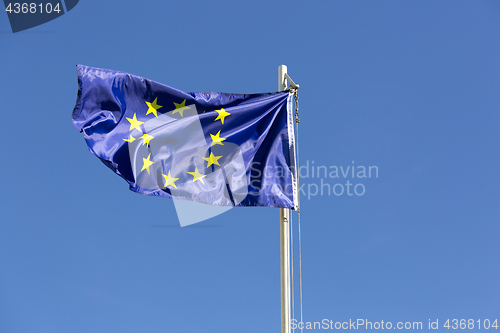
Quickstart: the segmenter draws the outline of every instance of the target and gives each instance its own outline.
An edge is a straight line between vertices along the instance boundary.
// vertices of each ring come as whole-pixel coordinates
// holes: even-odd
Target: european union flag
[[[292,94],[285,92],[254,94],[233,94],[206,92],[186,93],[148,79],[121,72],[78,65],[79,88],[77,101],[72,117],[75,128],[83,133],[90,151],[119,176],[128,182],[131,190],[142,194],[194,201],[217,206],[265,206],[295,209],[297,201],[292,104]]]

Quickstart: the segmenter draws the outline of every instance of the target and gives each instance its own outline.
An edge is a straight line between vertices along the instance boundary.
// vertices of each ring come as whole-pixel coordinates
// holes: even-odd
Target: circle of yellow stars
[[[142,133],[142,136],[135,138],[130,134],[128,138],[123,140],[130,143],[136,141],[134,140],[142,139],[142,145],[147,145],[149,148],[150,141],[154,139],[153,136],[143,132],[141,125],[145,123],[138,120],[135,112],[132,118],[126,118],[130,124],[129,131],[137,130]],[[148,107],[148,109],[145,115],[152,114],[157,118],[158,116],[157,111],[164,106],[158,105],[157,98],[155,98],[153,102],[144,101]],[[168,170],[167,175],[163,174],[164,182],[164,187],[170,187],[177,188],[175,182],[180,178],[176,178],[171,175],[171,170]],[[223,142],[226,138],[220,136],[221,129],[215,134],[210,134],[212,140],[210,147],[217,145],[224,145]],[[211,151],[209,157],[203,158],[207,163],[206,169],[207,168],[213,165],[221,166],[218,161],[222,156],[215,156]],[[187,99],[184,99],[184,101],[180,103],[174,103],[175,109],[172,113],[172,115],[178,113],[183,117],[183,113],[187,108],[185,104]],[[205,185],[203,178],[207,175],[199,172],[198,168],[196,167],[194,172],[186,172],[193,176],[193,182],[199,181]],[[232,115],[223,108],[219,110],[215,110],[218,114],[214,121],[220,120],[223,125],[226,117]],[[150,174],[150,170],[149,169],[155,162],[151,160],[151,152],[147,158],[143,158],[143,165],[141,172],[145,170]]]

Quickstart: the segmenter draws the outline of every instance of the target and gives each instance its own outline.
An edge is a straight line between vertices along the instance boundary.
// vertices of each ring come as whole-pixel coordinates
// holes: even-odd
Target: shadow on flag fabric
[[[78,98],[72,117],[75,128],[83,133],[90,151],[115,173],[127,181],[131,190],[138,193],[182,200],[218,206],[263,206],[295,209],[297,203],[297,195],[294,150],[294,120],[292,112],[292,94],[288,92],[253,94],[235,94],[204,92],[186,93],[148,79],[121,72],[78,65]]]

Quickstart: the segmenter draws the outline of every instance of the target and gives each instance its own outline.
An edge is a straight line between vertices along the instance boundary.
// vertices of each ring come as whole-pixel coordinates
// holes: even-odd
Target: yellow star
[[[164,176],[165,182],[164,187],[170,186],[174,186],[172,187],[177,188],[175,184],[175,180],[176,181],[180,178],[175,178],[171,176],[170,171],[169,169],[168,174],[169,175],[166,175],[162,174],[163,178]]]
[[[158,105],[157,102],[157,98],[155,98],[155,99],[152,103],[145,101],[145,102],[148,106],[149,107],[147,111],[146,115],[150,113],[153,113],[156,118],[157,116],[157,110],[163,106]]]
[[[127,139],[122,139],[125,141],[130,143],[136,140],[135,139],[131,134],[130,137]]]
[[[149,147],[149,143],[154,137],[148,134],[144,134],[139,138],[142,138],[144,140],[142,144],[142,145],[146,145],[145,144]]]
[[[185,104],[186,100],[185,98],[183,102],[179,104],[174,102],[174,104],[176,108],[173,112],[172,115],[178,112],[180,113],[181,117],[183,117],[183,110],[184,112],[186,107]]]
[[[209,157],[208,158],[204,158],[208,163],[207,168],[211,166],[213,164],[220,166],[219,162],[217,161],[223,156],[214,156],[213,152],[211,152]]]
[[[130,122],[130,130],[137,129],[142,132],[142,129],[141,131],[140,126],[144,123],[142,122],[137,120],[136,115],[136,113],[134,113],[134,115],[132,119],[127,117],[126,119]]]
[[[189,174],[193,175],[194,179],[193,177],[193,182],[198,181],[196,180],[200,180],[203,184],[205,184],[202,178],[206,177],[206,175],[201,175],[203,174],[199,173],[198,169],[196,167],[195,172],[186,172]]]
[[[211,146],[213,146],[217,144],[222,145],[223,145],[222,141],[226,140],[226,138],[223,138],[219,137],[220,133],[220,129],[219,131],[216,135],[210,134],[213,141],[212,140]]]
[[[149,167],[155,163],[156,162],[151,161],[150,159],[151,153],[150,153],[147,158],[148,159],[144,158],[143,157],[143,162],[144,164],[141,170],[142,172],[145,168],[147,170],[148,174],[150,173],[149,168]]]
[[[219,113],[218,114],[217,118],[213,121],[216,121],[220,119],[222,124],[224,124],[224,121],[225,117],[230,115],[231,113],[225,111],[224,108],[221,108],[221,110],[214,110]]]

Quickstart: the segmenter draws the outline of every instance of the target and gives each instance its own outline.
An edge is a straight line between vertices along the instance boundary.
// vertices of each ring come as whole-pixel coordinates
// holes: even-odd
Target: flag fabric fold
[[[186,93],[148,79],[121,72],[78,65],[78,96],[72,117],[74,127],[83,134],[90,151],[108,167],[127,182],[132,191],[142,194],[194,201],[219,206],[264,206],[294,209],[297,205],[296,173],[294,151],[294,120],[292,112],[292,95],[288,92],[253,94],[238,94],[194,92]]]

